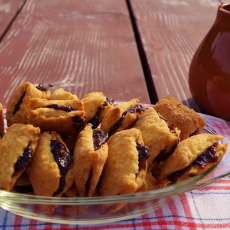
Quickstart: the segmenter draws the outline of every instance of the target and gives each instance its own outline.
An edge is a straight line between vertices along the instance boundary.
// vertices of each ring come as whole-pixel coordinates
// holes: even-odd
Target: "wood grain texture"
[[[19,9],[22,5],[25,0],[0,0],[0,38],[10,23],[11,21],[14,17]]]
[[[135,97],[141,97],[141,101],[145,103],[149,103],[149,98],[132,28],[128,11],[125,0],[120,1],[108,0],[100,0],[96,1],[90,0],[64,0],[27,0],[25,5],[0,45],[0,81],[1,89],[0,100],[5,105],[15,89],[19,85],[26,81],[33,83],[48,83],[52,84],[56,87],[62,87],[81,98],[86,94],[93,91],[102,91],[106,96],[111,97],[115,100],[129,100]]]
[[[200,111],[191,96],[188,84],[188,75],[190,63],[195,52],[198,46],[211,27],[215,19],[218,5],[221,4],[216,0],[175,0],[130,0],[133,12],[136,18],[137,25],[145,52],[146,53],[152,76],[159,100],[168,94],[172,95],[189,107],[195,109],[196,111]]]

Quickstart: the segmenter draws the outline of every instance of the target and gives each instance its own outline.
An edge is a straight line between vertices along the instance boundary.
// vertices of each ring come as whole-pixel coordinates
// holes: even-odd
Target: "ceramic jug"
[[[230,4],[223,4],[218,7],[216,19],[213,25],[201,43],[196,51],[191,63],[189,73],[189,85],[191,93],[195,101],[202,111],[203,112],[230,121]]]

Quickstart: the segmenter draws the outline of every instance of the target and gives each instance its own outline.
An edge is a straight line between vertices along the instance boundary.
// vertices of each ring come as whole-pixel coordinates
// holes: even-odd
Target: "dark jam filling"
[[[210,147],[200,156],[188,166],[187,167],[183,169],[178,171],[171,174],[166,178],[170,181],[171,181],[171,184],[175,184],[177,181],[178,177],[182,176],[186,171],[189,168],[193,166],[196,166],[200,168],[201,169],[205,168],[205,166],[209,163],[215,163],[218,161],[218,157],[216,154],[216,149],[218,146],[219,145],[218,142],[216,143]],[[195,175],[190,175],[193,176]]]
[[[26,90],[22,95],[15,107],[13,113],[14,116],[16,112],[20,109],[20,105],[21,105],[26,94]]]
[[[99,119],[102,112],[105,107],[109,104],[113,105],[112,104],[115,102],[110,98],[106,98],[106,100],[98,109],[95,115],[94,116],[89,122],[90,123],[94,126],[92,126],[93,129],[97,128],[100,123]]]
[[[176,125],[172,123],[169,123],[167,119],[161,116],[159,116],[159,118],[164,120],[166,123],[171,133],[177,133],[175,131]]]
[[[109,136],[112,136],[121,125],[125,117],[128,113],[140,113],[141,111],[145,111],[145,109],[142,105],[138,105],[136,106],[135,106],[124,112],[123,113],[119,120],[111,127],[109,132]]]
[[[73,125],[75,129],[80,131],[81,130],[86,126],[86,120],[85,115],[83,119],[82,119],[77,115],[75,116],[73,116],[72,119],[74,123],[74,125]]]
[[[148,147],[142,145],[136,141],[136,148],[138,152],[138,159],[139,163],[138,165],[139,167],[138,172],[142,170],[145,170],[146,168],[146,160],[148,159],[149,155],[149,151]]]
[[[41,91],[47,91],[49,89],[42,84],[38,84],[40,85],[36,86],[37,89]]]
[[[176,146],[175,144],[170,151],[166,153],[165,149],[162,150],[153,161],[153,163],[157,162],[155,163],[158,164],[163,161],[173,153],[178,144],[177,142]]]
[[[53,197],[61,192],[62,192],[65,184],[65,176],[69,168],[69,166],[71,162],[71,155],[65,146],[58,140],[51,140],[50,147],[52,155],[53,154],[55,161],[58,165],[60,172],[61,178],[60,176],[59,188],[53,193]]]
[[[14,168],[14,172],[12,176],[13,177],[18,175],[22,173],[26,168],[31,159],[32,155],[32,149],[30,143],[29,143],[27,147],[26,149],[25,147],[23,154],[18,160],[15,164]]]
[[[76,108],[71,106],[60,106],[56,104],[50,104],[52,105],[48,105],[42,108],[49,108],[57,110],[61,110],[67,112],[76,111],[80,111]]]
[[[102,145],[108,140],[108,134],[105,133],[101,130],[93,130],[93,137],[94,149],[95,151],[99,149],[101,146]]]
[[[22,186],[14,186],[13,188],[19,193],[33,193],[34,191],[32,185],[24,185]]]
[[[89,177],[88,178],[86,182],[85,189],[86,197],[88,195],[90,187],[90,181],[92,177],[92,168],[91,168]]]
[[[188,136],[190,137],[196,135],[199,129],[199,127],[197,127],[195,131]]]

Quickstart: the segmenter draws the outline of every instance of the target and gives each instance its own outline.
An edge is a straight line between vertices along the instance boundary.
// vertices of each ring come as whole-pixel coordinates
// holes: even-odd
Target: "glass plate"
[[[26,195],[0,190],[0,206],[4,209],[21,216],[42,221],[67,224],[95,224],[113,222],[136,217],[157,209],[167,203],[171,201],[173,195],[177,195],[188,191],[202,187],[215,182],[230,174],[230,151],[229,148],[222,160],[210,168],[205,172],[192,178],[177,184],[160,189],[153,190],[148,192],[138,193],[127,195],[108,197],[75,198],[69,198],[63,197],[59,198],[53,197],[43,197],[28,195]],[[230,144],[230,129],[228,125],[224,120],[206,115],[199,114],[206,119],[206,125],[204,129],[204,133],[219,134],[226,138],[220,143],[228,142],[226,143]],[[152,107],[149,103],[146,107]],[[45,214],[44,212],[49,213],[53,214]]]

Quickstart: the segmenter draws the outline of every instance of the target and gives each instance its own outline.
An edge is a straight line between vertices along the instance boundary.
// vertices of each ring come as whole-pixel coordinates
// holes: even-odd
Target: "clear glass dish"
[[[4,209],[9,211],[15,214],[29,218],[47,222],[70,224],[95,224],[113,222],[136,217],[157,209],[167,203],[171,201],[171,197],[194,189],[200,188],[217,181],[230,174],[230,152],[229,148],[223,159],[215,165],[205,172],[190,179],[177,184],[160,189],[154,190],[148,192],[138,193],[127,195],[108,197],[76,198],[69,198],[63,197],[59,198],[43,197],[27,195],[0,190],[0,206]],[[222,143],[226,142],[230,145],[230,128],[224,120],[202,114],[200,115],[206,119],[206,125],[203,133],[219,134],[224,136],[225,138]],[[41,210],[47,209],[54,210],[53,214],[44,214]],[[145,105],[149,107],[153,105]]]

